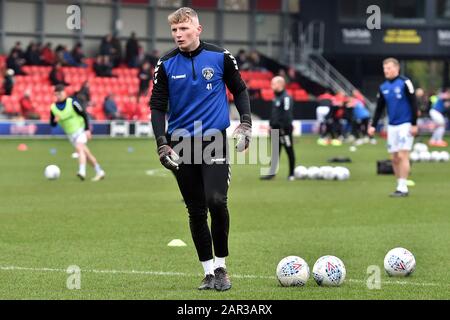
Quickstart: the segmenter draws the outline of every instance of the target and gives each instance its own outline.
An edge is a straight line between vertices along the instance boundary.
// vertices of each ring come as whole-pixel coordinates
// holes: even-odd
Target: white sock
[[[221,268],[219,267],[226,269],[225,261],[225,257],[221,258],[222,257],[215,257],[214,265],[214,269]]]
[[[203,261],[201,262],[204,270],[205,275],[212,274],[214,274],[214,261],[212,258],[211,260]]]
[[[397,183],[397,190],[403,192],[408,192],[407,181],[407,179],[401,178],[400,177],[397,181],[398,185]]]
[[[95,169],[96,173],[98,173],[102,171],[102,170],[99,164],[98,163],[95,165]]]
[[[79,173],[83,175],[86,175],[86,164],[79,164]]]
[[[436,141],[442,141],[445,133],[445,127],[441,126],[437,128],[436,128],[433,134],[433,135],[432,139]]]

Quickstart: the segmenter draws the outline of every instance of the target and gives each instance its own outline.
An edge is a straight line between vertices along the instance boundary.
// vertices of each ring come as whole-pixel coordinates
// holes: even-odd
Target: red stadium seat
[[[295,90],[300,89],[301,89],[301,88],[300,84],[296,82],[293,82],[288,84],[287,83],[286,88]]]
[[[275,95],[272,89],[262,89],[261,92],[261,98],[266,101],[270,101],[274,99]]]
[[[293,96],[295,101],[309,101],[309,96],[307,92],[303,89],[299,89],[294,91],[294,96]]]

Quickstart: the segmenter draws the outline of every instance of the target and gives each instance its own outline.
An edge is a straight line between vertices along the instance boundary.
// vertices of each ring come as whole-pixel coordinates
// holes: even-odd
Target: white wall
[[[203,29],[201,37],[204,39],[215,39],[215,28],[216,30],[215,23],[215,18],[216,14],[213,12],[198,11],[199,18],[200,20],[200,24],[202,25]]]
[[[44,9],[44,29],[45,33],[54,34],[66,34],[70,35],[73,34],[73,31],[67,28],[66,23],[69,16],[66,12],[67,5],[52,4],[47,4]]]
[[[258,14],[256,17],[256,40],[267,40],[269,36],[273,39],[278,40],[280,31],[280,17],[276,15],[262,14]]]
[[[5,11],[4,15],[5,21],[5,32],[34,32],[36,27],[36,4],[30,3],[23,3],[5,2]]]
[[[128,36],[134,31],[138,37],[147,35],[147,11],[145,10],[134,8],[123,8],[120,19],[122,20],[123,26],[122,30],[119,32],[123,36]]]
[[[104,7],[84,6],[82,12],[82,19],[84,23],[84,33],[88,35],[105,35],[112,32],[111,28],[112,24],[112,7]]]
[[[156,15],[155,13],[156,18],[155,27],[156,31],[155,31],[158,38],[163,38],[165,37],[170,38],[171,36],[170,27],[167,20],[168,15],[174,11],[172,10],[157,10]]]
[[[224,13],[224,37],[225,41],[228,40],[238,40],[249,41],[248,31],[249,23],[249,18],[247,14],[231,13]]]

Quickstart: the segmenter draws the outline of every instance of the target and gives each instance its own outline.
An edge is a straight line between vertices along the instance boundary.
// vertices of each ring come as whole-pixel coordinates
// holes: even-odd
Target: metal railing
[[[295,65],[298,71],[307,77],[336,92],[342,91],[351,96],[357,88],[335,68],[329,63],[323,55],[324,47],[325,24],[321,21],[315,20],[309,23],[306,27],[301,23],[299,23],[299,33],[298,46],[293,42],[291,38],[288,38],[288,49],[285,61],[291,65]],[[363,96],[369,109],[373,110],[375,106],[367,97]]]

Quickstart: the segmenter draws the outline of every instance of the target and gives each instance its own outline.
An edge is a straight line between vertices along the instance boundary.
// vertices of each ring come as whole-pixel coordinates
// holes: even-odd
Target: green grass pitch
[[[376,176],[376,160],[387,158],[384,141],[380,139],[377,145],[364,145],[352,154],[347,145],[340,147],[321,147],[316,144],[314,135],[296,138],[297,165],[325,165],[328,158],[339,156],[350,156],[354,162],[346,165],[352,172],[349,181],[287,181],[287,155],[282,155],[280,172],[275,181],[258,181],[259,165],[233,165],[229,201],[231,219],[230,240],[230,255],[227,264],[234,286],[229,292],[200,292],[196,289],[202,277],[202,271],[191,239],[186,212],[174,178],[161,167],[156,156],[154,139],[94,139],[89,145],[107,173],[106,180],[96,183],[76,179],[77,161],[71,158],[72,149],[67,140],[1,140],[0,156],[0,299],[448,299],[450,295],[450,163],[418,163],[413,165],[411,178],[416,182],[408,198],[392,199],[387,196],[395,188],[393,176]],[[311,270],[316,259],[327,254],[338,256],[344,261],[347,271],[346,281],[340,288],[321,288],[310,278],[306,286],[301,288],[282,288],[275,278],[275,267],[284,256],[299,255],[307,261]],[[383,271],[383,259],[388,250],[398,246],[408,248],[416,256],[417,268],[411,278],[389,278]],[[368,278],[367,267],[376,264],[382,269],[380,290],[369,290],[366,284]],[[72,265],[81,267],[81,290],[69,290],[66,285],[69,275],[65,270]],[[44,166],[54,163],[62,169],[62,177],[55,181],[48,181],[43,177]],[[167,247],[172,238],[187,242],[187,247]],[[17,151],[18,143],[26,143],[30,150],[23,152]],[[88,176],[93,177],[93,170],[88,167]]]

